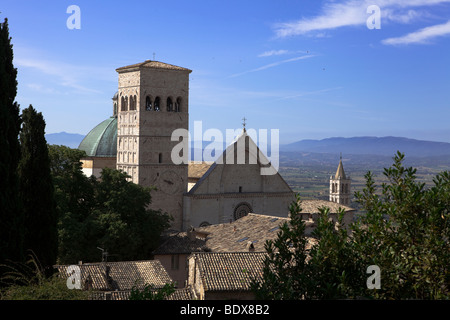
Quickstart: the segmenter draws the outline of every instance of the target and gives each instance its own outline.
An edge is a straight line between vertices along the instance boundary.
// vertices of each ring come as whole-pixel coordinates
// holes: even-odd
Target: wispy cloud
[[[229,76],[230,78],[235,77],[241,76],[250,73],[257,72],[271,68],[287,63],[306,59],[311,58],[316,56],[314,55],[303,55],[305,56],[300,56],[275,62],[273,63],[267,64],[263,66],[253,69],[239,73]]]
[[[92,68],[64,63],[65,62],[49,61],[44,59],[24,57],[15,57],[14,62],[15,66],[21,68],[31,68],[43,74],[52,76],[59,85],[68,88],[75,89],[79,92],[88,93],[101,93],[101,92],[85,85],[83,83],[88,81],[92,76],[92,74],[100,74],[98,68]],[[28,88],[37,89],[36,83],[28,84]],[[57,92],[54,88],[50,88],[53,92]],[[43,84],[39,84],[42,90]]]
[[[421,44],[428,43],[431,39],[442,36],[450,35],[450,20],[447,23],[426,27],[417,31],[408,34],[400,37],[395,37],[386,39],[382,41],[383,44],[390,45],[398,45],[417,44]]]
[[[366,24],[367,19],[370,15],[367,12],[367,8],[371,5],[378,5],[381,10],[381,16],[383,23],[387,22],[402,23],[409,23],[429,14],[424,10],[413,10],[414,7],[427,7],[445,3],[450,3],[450,0],[349,0],[342,2],[328,1],[323,6],[319,15],[312,17],[308,17],[295,21],[276,24],[274,28],[277,37],[281,38],[290,36],[310,34],[316,32],[319,34],[324,31],[349,26],[362,26]]]
[[[289,50],[285,50],[281,49],[282,50],[274,50],[266,51],[258,55],[258,57],[264,57],[275,56],[289,54],[290,52]]]

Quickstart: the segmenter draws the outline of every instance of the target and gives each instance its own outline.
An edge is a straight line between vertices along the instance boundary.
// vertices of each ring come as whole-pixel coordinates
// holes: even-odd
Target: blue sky
[[[280,143],[287,143],[305,139],[321,139],[330,137],[377,136],[399,136],[427,140],[450,142],[450,0],[377,0],[311,1],[307,0],[239,1],[186,0],[180,1],[88,1],[80,0],[62,1],[2,0],[0,18],[8,17],[18,75],[19,88],[16,99],[23,108],[31,104],[45,116],[48,133],[65,132],[86,134],[97,124],[112,115],[112,97],[118,88],[116,68],[154,58],[193,70],[190,77],[190,126],[195,121],[203,121],[203,129],[216,128],[223,131],[241,127],[242,117],[247,118],[247,127],[257,129],[280,129]],[[69,29],[66,23],[71,14],[66,12],[70,5],[80,6],[80,29]],[[366,21],[377,13],[366,9],[375,4],[380,10],[380,29],[369,29]]]

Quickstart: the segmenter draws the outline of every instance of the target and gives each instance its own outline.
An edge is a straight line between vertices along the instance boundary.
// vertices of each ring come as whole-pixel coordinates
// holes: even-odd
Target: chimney
[[[253,242],[250,242],[250,240],[247,244],[248,251],[250,252],[254,252],[255,250],[255,248]]]
[[[187,235],[189,239],[189,240],[194,241],[196,238],[196,232],[194,228],[195,227],[190,226],[192,227],[187,231]]]

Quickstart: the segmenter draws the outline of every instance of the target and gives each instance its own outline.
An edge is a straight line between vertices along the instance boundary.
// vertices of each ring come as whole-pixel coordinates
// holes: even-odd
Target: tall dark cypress
[[[20,135],[21,157],[18,168],[20,196],[24,214],[25,234],[24,249],[33,251],[41,264],[45,267],[49,267],[56,262],[57,252],[57,226],[56,205],[54,197],[54,189],[50,169],[49,153],[45,136],[45,121],[41,112],[38,113],[31,105],[22,111],[22,119],[23,123]]]
[[[13,65],[13,51],[9,32],[8,21],[5,17],[4,23],[0,23],[0,263],[6,260],[21,261],[24,257],[24,253],[22,245],[24,233],[23,226],[23,216],[20,208],[17,173],[17,167],[20,155],[20,148],[18,138],[21,123],[19,112],[19,106],[15,100],[17,92],[17,70]]]

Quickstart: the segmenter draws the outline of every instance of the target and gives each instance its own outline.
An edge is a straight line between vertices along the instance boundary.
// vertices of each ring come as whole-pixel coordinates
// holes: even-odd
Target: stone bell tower
[[[144,62],[115,69],[118,73],[118,109],[117,168],[129,173],[133,182],[143,186],[155,186],[157,190],[151,192],[152,202],[150,208],[166,212],[174,218],[173,227],[181,230],[183,210],[183,194],[187,191],[188,179],[188,163],[174,164],[171,158],[172,148],[180,142],[171,140],[172,132],[176,129],[188,129],[189,119],[188,97],[189,91],[189,75],[192,70],[156,61],[148,60]]]
[[[335,176],[330,176],[330,194],[329,201],[330,201],[345,205],[350,205],[350,192],[351,182],[350,177],[345,174],[342,162],[342,155],[341,155],[339,164]]]

